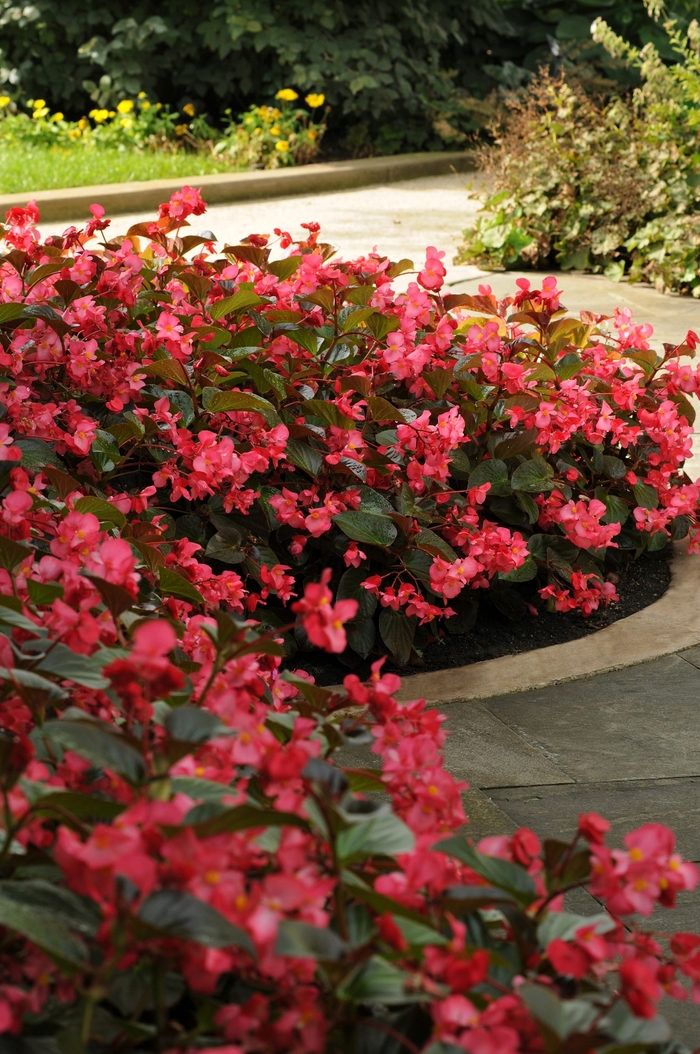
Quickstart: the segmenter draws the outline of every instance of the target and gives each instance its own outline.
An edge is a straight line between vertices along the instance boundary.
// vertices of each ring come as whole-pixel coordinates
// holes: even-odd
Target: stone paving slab
[[[564,783],[568,777],[582,782],[700,775],[700,726],[698,722],[698,706],[700,699],[700,670],[676,654],[655,661],[606,674],[523,693],[486,700],[486,707],[561,770]],[[508,783],[512,786],[521,784],[517,768]],[[467,703],[450,706],[450,714],[455,709],[472,705]],[[456,713],[453,719],[456,727],[461,721]]]
[[[452,705],[444,710],[447,720],[446,727],[450,732],[444,751],[446,766],[457,778],[469,780],[470,785],[481,788],[549,784],[575,781],[535,745],[531,745],[522,735],[490,711],[490,699],[485,705],[477,702]]]
[[[567,840],[574,836],[579,812],[597,811],[612,821],[610,843],[621,845],[623,835],[631,829],[647,822],[665,823],[676,832],[678,849],[688,859],[700,861],[700,778],[643,780],[491,790],[487,801],[475,809],[476,825],[471,833],[480,838],[487,834],[509,833],[507,825],[531,827],[541,837],[551,837]],[[658,932],[700,932],[700,894],[696,891],[681,896],[675,910],[657,909],[649,919],[637,919],[639,923]],[[700,1045],[700,1006],[664,998],[660,1010],[672,1026],[674,1037],[693,1050]],[[582,889],[566,896],[566,909],[584,915],[594,914],[601,910],[601,904]]]
[[[622,846],[622,836],[632,828],[645,823],[665,823],[675,831],[679,850],[688,859],[700,862],[700,778],[624,780],[565,785],[493,789],[488,792],[488,799],[515,824],[532,828],[539,836],[569,840],[576,831],[579,813],[598,812],[613,824],[608,838],[609,844]]]

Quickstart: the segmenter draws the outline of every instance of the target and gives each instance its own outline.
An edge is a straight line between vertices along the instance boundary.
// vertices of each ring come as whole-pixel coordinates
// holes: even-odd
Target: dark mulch
[[[421,664],[400,669],[387,660],[384,669],[399,672],[404,678],[416,673],[455,667],[562,643],[589,635],[652,604],[664,594],[671,581],[670,563],[666,553],[646,554],[620,574],[618,589],[621,601],[584,619],[579,612],[560,613],[541,610],[537,617],[529,615],[517,622],[511,620],[497,610],[489,601],[488,591],[481,592],[477,623],[467,635],[447,636],[423,649]],[[317,652],[307,654],[298,652],[289,664],[293,668],[301,668],[312,674],[320,685],[338,684],[349,671],[363,678],[369,676],[371,663],[349,653],[341,658]]]

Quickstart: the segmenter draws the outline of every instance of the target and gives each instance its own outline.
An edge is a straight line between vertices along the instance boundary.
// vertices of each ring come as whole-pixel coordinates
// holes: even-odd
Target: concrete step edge
[[[152,212],[185,184],[201,188],[203,197],[209,205],[321,193],[474,169],[474,162],[470,152],[428,152],[346,161],[320,163],[274,170],[217,174],[146,181],[108,184],[0,195],[0,216],[11,208],[35,200],[40,209],[42,221],[88,219],[90,204],[99,203],[105,207],[108,216],[141,212]]]

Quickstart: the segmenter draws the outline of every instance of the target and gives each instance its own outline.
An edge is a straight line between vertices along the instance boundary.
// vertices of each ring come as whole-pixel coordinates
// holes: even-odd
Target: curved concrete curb
[[[425,697],[429,703],[442,704],[480,699],[547,686],[647,662],[682,650],[700,643],[700,556],[688,555],[684,541],[675,544],[672,568],[672,582],[663,597],[650,606],[589,636],[562,644],[446,670],[414,675],[405,679],[397,698],[404,701]]]
[[[0,196],[0,216],[14,206],[24,206],[28,200],[36,200],[43,221],[86,219],[90,204],[101,203],[110,216],[154,210],[175,191],[188,184],[201,187],[204,198],[209,205],[247,200],[256,200],[332,191],[436,175],[448,174],[451,170],[466,171],[474,167],[472,157],[466,152],[426,152],[403,155],[315,164],[284,169],[197,176],[186,178],[108,184],[13,194]]]

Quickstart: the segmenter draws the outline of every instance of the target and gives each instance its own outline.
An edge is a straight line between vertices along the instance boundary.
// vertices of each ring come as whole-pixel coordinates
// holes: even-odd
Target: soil
[[[666,592],[671,580],[671,569],[668,556],[664,553],[647,554],[633,563],[621,576],[617,587],[620,601],[585,618],[578,612],[560,613],[543,610],[536,616],[529,615],[519,621],[513,621],[498,611],[489,601],[488,590],[481,593],[479,611],[475,626],[468,634],[448,636],[424,648],[418,664],[403,668],[396,667],[388,658],[384,668],[408,677],[415,673],[446,669],[562,643],[589,635],[652,604]],[[340,658],[319,652],[306,654],[298,651],[289,665],[295,669],[303,669],[314,676],[317,684],[324,686],[341,683],[348,672],[353,672],[363,679],[370,675],[371,662],[377,657],[364,661],[350,652]]]

